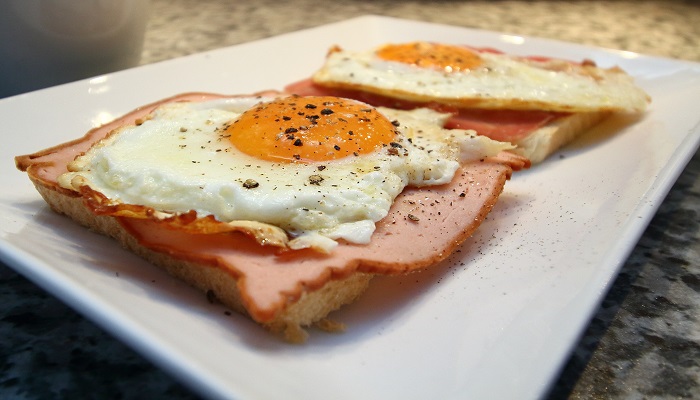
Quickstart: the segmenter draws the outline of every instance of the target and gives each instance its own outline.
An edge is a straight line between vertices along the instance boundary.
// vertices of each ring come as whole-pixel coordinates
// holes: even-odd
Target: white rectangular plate
[[[5,262],[93,320],[206,396],[244,399],[277,398],[327,399],[534,398],[544,394],[614,277],[664,197],[700,142],[697,107],[700,102],[700,64],[564,43],[426,23],[369,16],[156,64],[1,100],[0,117],[3,132],[0,213],[0,254]],[[222,307],[208,303],[205,297],[127,252],[108,239],[89,232],[48,210],[24,174],[14,170],[13,158],[81,136],[87,130],[142,105],[180,92],[201,91],[235,94],[277,88],[310,75],[321,63],[328,48],[335,44],[358,49],[416,39],[494,47],[513,53],[594,60],[601,66],[621,65],[654,98],[649,112],[638,121],[608,120],[543,164],[514,176],[490,217],[456,255],[431,270],[401,278],[378,278],[361,300],[333,315],[350,327],[345,334],[314,333],[304,346],[284,344],[240,315],[226,316]]]

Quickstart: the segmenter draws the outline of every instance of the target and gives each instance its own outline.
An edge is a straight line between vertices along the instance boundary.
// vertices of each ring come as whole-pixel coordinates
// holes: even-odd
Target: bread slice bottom
[[[517,147],[514,152],[530,159],[532,164],[536,164],[541,162],[555,152],[600,122],[611,113],[606,112],[592,112],[588,113],[575,113],[568,116],[556,119],[555,121],[533,132],[524,138],[514,142]]]
[[[247,315],[237,283],[236,277],[222,269],[169,256],[168,254],[155,251],[139,244],[138,240],[126,231],[115,217],[96,215],[85,206],[81,197],[70,196],[47,187],[38,180],[32,179],[33,184],[44,199],[55,212],[65,215],[93,231],[114,238],[124,247],[155,265],[164,269],[171,275],[202,291],[210,299],[214,299],[233,310]],[[355,300],[367,289],[374,274],[362,272],[356,272],[345,278],[329,281],[321,289],[303,293],[300,299],[287,307],[284,312],[271,321],[261,324],[273,332],[282,335],[287,342],[300,343],[306,340],[308,334],[302,327],[318,324],[324,330],[342,330],[342,325],[322,319],[329,313]]]
[[[185,93],[141,107],[106,125],[93,129],[82,138],[31,154],[15,157],[16,166],[27,173],[37,190],[52,209],[97,232],[114,238],[125,248],[162,268],[180,280],[205,292],[209,299],[217,299],[226,306],[247,315],[273,332],[282,332],[288,341],[301,342],[307,337],[303,327],[315,324],[326,330],[337,330],[339,326],[325,319],[328,313],[352,302],[366,290],[374,274],[391,275],[401,274],[427,267],[441,261],[473,233],[493,207],[512,172],[530,167],[527,158],[508,152],[470,163],[447,185],[404,191],[394,205],[388,216],[378,223],[374,238],[368,245],[358,246],[342,243],[335,252],[331,263],[324,257],[279,258],[273,249],[248,248],[237,236],[228,236],[210,247],[211,238],[200,235],[192,236],[161,226],[147,234],[152,221],[103,215],[89,205],[89,199],[58,185],[57,180],[77,154],[84,151],[114,129],[136,123],[162,104],[178,101],[203,101],[227,96],[204,93]],[[434,203],[423,203],[428,198],[434,199]],[[146,222],[146,228],[135,221]]]

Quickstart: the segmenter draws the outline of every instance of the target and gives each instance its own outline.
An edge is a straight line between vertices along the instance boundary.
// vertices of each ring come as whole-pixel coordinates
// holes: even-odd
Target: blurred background
[[[591,45],[688,60],[700,60],[700,47],[696,44],[699,30],[698,0],[639,1],[497,1],[421,0],[357,0],[348,2],[332,1],[320,4],[310,0],[278,1],[174,0],[81,0],[4,0],[0,5],[0,98],[57,84],[184,55],[232,45],[368,14],[385,15],[516,34],[543,37]]]
[[[132,67],[139,64],[143,47],[144,36],[149,15],[149,0],[4,0],[0,5],[0,98]]]

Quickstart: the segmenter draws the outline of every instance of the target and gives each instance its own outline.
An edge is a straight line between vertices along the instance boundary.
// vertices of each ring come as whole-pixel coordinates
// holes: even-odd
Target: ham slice
[[[157,220],[122,217],[114,217],[127,233],[143,247],[174,258],[194,263],[201,268],[217,268],[235,278],[245,311],[257,322],[265,323],[273,320],[304,293],[320,289],[329,281],[343,279],[357,272],[390,275],[408,272],[434,264],[444,259],[472,234],[494,205],[512,171],[529,167],[529,160],[509,153],[503,153],[498,156],[463,166],[449,184],[426,188],[409,188],[399,195],[387,216],[380,221],[369,245],[359,245],[342,242],[331,254],[322,254],[307,250],[281,252],[278,248],[262,246],[249,237],[239,232],[197,233],[173,228]],[[189,93],[163,100],[140,108],[111,123],[92,130],[83,138],[33,154],[16,158],[17,167],[27,172],[38,187],[76,198],[81,194],[60,187],[55,180],[64,172],[68,163],[114,129],[124,125],[135,123],[161,104],[177,101],[201,101],[224,96],[204,93]]]
[[[380,221],[369,245],[356,245],[343,242],[329,255],[319,254],[309,250],[278,253],[274,248],[260,246],[242,234],[195,235],[173,230],[148,220],[120,218],[120,223],[146,247],[178,257],[224,269],[238,279],[239,288],[247,311],[258,322],[270,321],[289,302],[299,298],[304,290],[316,290],[332,279],[341,279],[355,272],[364,272],[376,274],[396,274],[408,272],[431,265],[445,258],[476,229],[496,202],[510,171],[510,167],[494,162],[484,162],[471,165],[461,170],[450,184],[437,187],[405,190],[396,200],[388,216]]]
[[[460,109],[436,103],[418,103],[396,99],[357,90],[327,88],[314,83],[311,79],[305,79],[286,86],[285,91],[304,96],[323,96],[330,95],[355,99],[372,105],[400,109],[412,109],[420,107],[427,107],[438,111],[452,113],[452,117],[447,122],[445,127],[452,129],[473,129],[479,134],[503,142],[516,142],[538,129],[560,118],[571,115],[567,113],[542,111],[519,110]]]

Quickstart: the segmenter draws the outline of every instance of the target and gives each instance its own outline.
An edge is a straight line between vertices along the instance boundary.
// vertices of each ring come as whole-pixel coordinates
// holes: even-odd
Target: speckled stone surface
[[[360,0],[344,2],[223,0],[153,0],[142,64],[150,63],[368,14],[384,15],[556,39],[700,62],[700,3],[691,1],[437,1]],[[658,399],[700,398],[700,152],[690,161],[635,248],[550,392],[549,398],[589,399],[593,398]],[[121,399],[152,398],[191,399],[197,396],[112,337],[6,267],[0,265],[0,399]]]

